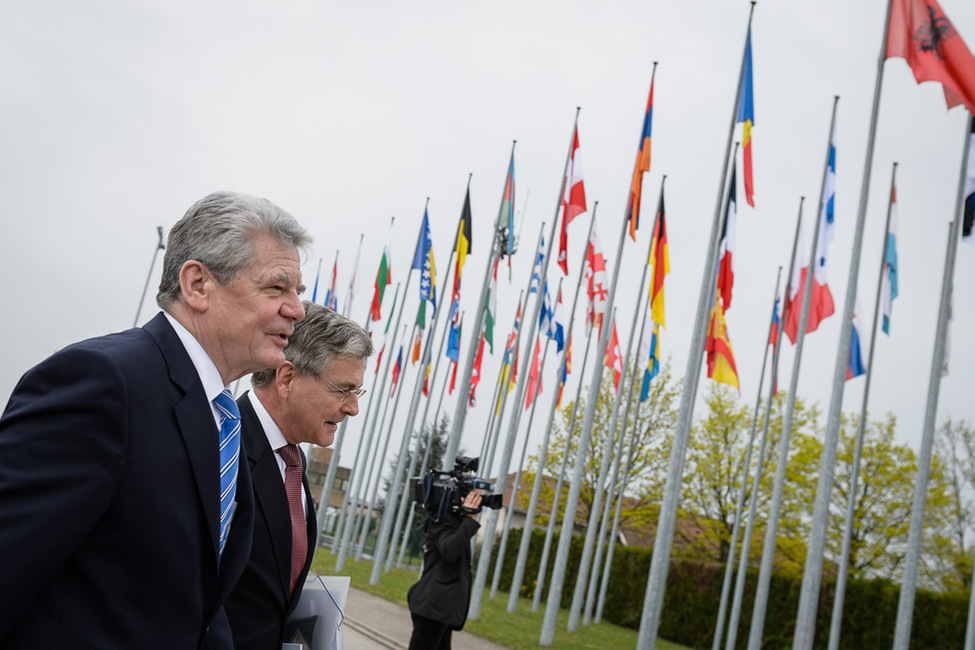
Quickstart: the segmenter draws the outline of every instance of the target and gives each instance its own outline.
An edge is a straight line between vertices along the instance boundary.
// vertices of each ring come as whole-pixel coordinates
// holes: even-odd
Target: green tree
[[[709,383],[704,399],[705,415],[694,425],[689,443],[682,495],[683,517],[694,517],[695,525],[679,531],[685,545],[698,556],[723,561],[727,560],[737,504],[743,480],[743,470],[753,419],[753,411],[742,404],[736,392],[724,385]],[[817,405],[807,408],[803,400],[797,398],[793,413],[793,429],[779,524],[777,564],[786,564],[801,572],[804,559],[804,544],[795,542],[805,538],[815,487],[814,475],[818,466],[819,443],[815,435],[819,413]],[[784,392],[772,400],[768,437],[764,450],[753,449],[747,480],[744,517],[755,498],[757,505],[756,520],[759,524],[750,549],[750,556],[756,560],[760,557],[762,546],[760,526],[767,514],[773,487],[783,423]],[[752,494],[755,464],[762,461],[764,469],[758,493]],[[765,405],[760,407],[756,423],[755,446],[760,442]]]
[[[658,509],[649,506],[659,503],[663,496],[673,439],[673,432],[676,425],[680,396],[683,390],[683,379],[675,380],[672,374],[669,359],[658,376],[650,382],[646,400],[640,403],[635,423],[630,425],[637,434],[633,446],[634,452],[628,484],[633,486],[633,494],[637,499],[637,504],[628,514],[626,521],[632,525],[637,525],[651,517],[656,522]],[[642,368],[637,377],[637,396],[642,385]]]
[[[866,422],[856,493],[848,568],[850,578],[892,578],[902,567],[909,524],[914,480],[917,470],[916,454],[908,446],[895,444],[896,417],[889,413],[885,421]],[[840,557],[846,515],[851,489],[852,467],[859,416],[843,413],[833,482],[827,550],[835,560]]]
[[[917,455],[908,445],[895,443],[896,418],[889,413],[884,421],[866,422],[854,510],[849,562],[850,577],[863,579],[880,578],[898,580],[903,571],[917,469]],[[936,457],[932,461],[925,512],[924,532],[919,571],[919,585],[927,590],[952,590],[951,580],[946,581],[945,568],[957,559],[951,533],[952,504],[948,476],[941,460]],[[827,551],[835,562],[839,560],[850,493],[855,437],[859,416],[844,413],[842,419],[831,501]]]
[[[704,398],[707,411],[703,419],[692,427],[684,476],[682,508],[699,515],[700,532],[691,537],[680,531],[685,542],[697,548],[701,554],[714,555],[719,562],[727,561],[738,498],[741,489],[742,471],[751,420],[748,407],[739,403],[736,391],[725,385],[709,381]]]
[[[641,526],[651,519],[650,505],[659,501],[666,473],[666,466],[682,383],[673,379],[669,363],[665,364],[658,375],[650,382],[647,400],[640,402],[639,395],[643,377],[642,368],[635,373],[629,370],[636,364],[630,363],[626,374],[619,383],[622,396],[617,430],[613,434],[607,447],[609,453],[615,454],[623,424],[626,419],[624,456],[621,460],[620,481],[623,473],[622,468],[631,445],[634,450],[626,490],[638,503],[624,510],[623,521],[626,525]],[[591,507],[601,459],[603,440],[610,424],[616,395],[612,374],[604,371],[596,405],[589,445],[587,449],[580,495],[581,513],[587,513]],[[544,475],[557,478],[564,458],[568,455],[566,491],[578,450],[578,442],[584,418],[584,404],[579,405],[571,436],[567,434],[576,402],[570,402],[561,408],[556,419],[544,469]],[[554,481],[544,483],[540,495],[539,520],[545,524],[554,498]],[[537,471],[538,455],[530,456],[525,485],[530,485]],[[635,381],[633,405],[627,418],[623,417],[631,379]],[[564,493],[559,506],[559,517],[564,514]],[[616,493],[621,485],[609,486]]]
[[[938,456],[933,455],[927,494],[919,572],[919,586],[929,591],[950,592],[962,590],[968,595],[968,589],[962,586],[968,584],[965,580],[965,569],[970,560],[964,549],[964,544],[958,545],[953,534],[957,514],[954,507],[953,494],[945,464]]]
[[[936,459],[943,468],[946,507],[944,512],[943,529],[941,536],[933,535],[933,543],[940,551],[933,562],[936,573],[943,578],[940,587],[946,591],[957,591],[966,593],[970,592],[973,569],[972,558],[974,550],[970,541],[975,528],[975,429],[963,420],[954,422],[950,419],[943,423],[936,437]]]

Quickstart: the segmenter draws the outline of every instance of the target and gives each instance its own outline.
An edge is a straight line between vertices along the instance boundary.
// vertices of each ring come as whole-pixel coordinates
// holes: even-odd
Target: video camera
[[[496,486],[487,479],[472,476],[478,469],[479,459],[459,456],[455,460],[454,468],[450,472],[432,469],[424,476],[411,479],[414,485],[414,500],[420,509],[424,510],[433,521],[439,522],[445,512],[472,514],[478,512],[483,508],[501,509],[503,495],[492,493]],[[468,493],[475,489],[479,489],[485,492],[482,498],[481,507],[474,511],[462,505]]]

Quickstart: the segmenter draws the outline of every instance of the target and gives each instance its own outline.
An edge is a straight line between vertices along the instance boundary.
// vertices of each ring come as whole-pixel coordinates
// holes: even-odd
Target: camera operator
[[[466,621],[472,581],[471,572],[471,539],[479,528],[476,518],[482,503],[481,489],[473,489],[463,498],[461,512],[446,511],[437,522],[431,517],[426,524],[426,539],[422,576],[408,591],[408,600],[414,628],[408,650],[450,650],[452,630],[460,630]]]

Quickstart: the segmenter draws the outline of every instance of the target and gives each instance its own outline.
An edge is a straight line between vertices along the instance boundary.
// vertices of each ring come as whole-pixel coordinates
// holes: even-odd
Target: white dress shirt
[[[163,311],[165,316],[174,329],[190,358],[201,380],[206,396],[211,408],[217,430],[219,431],[221,424],[222,416],[216,407],[213,401],[227,387],[224,383],[216,366],[203,347],[191,333],[177,320],[170,313]]]
[[[283,433],[273,419],[261,402],[259,397],[251,390],[247,396],[261,424],[268,442],[274,453],[279,469],[282,480],[282,486],[284,486],[287,466],[279,451],[280,448],[289,444]],[[303,510],[307,516],[307,508],[306,497],[301,499]]]

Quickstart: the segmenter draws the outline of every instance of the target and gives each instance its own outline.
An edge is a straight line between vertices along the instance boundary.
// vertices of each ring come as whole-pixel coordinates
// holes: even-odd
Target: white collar
[[[227,387],[224,383],[216,366],[199,341],[172,315],[164,311],[165,316],[174,329],[191,360],[201,380],[207,400],[211,402]]]
[[[280,428],[261,402],[259,397],[253,390],[246,393],[263,428],[265,435],[272,450],[276,452],[280,448],[289,444]]]

